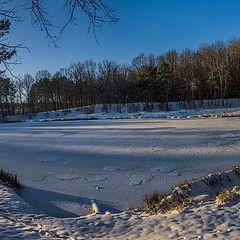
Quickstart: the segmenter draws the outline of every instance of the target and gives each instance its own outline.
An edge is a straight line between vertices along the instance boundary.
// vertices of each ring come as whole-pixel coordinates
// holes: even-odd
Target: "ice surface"
[[[198,178],[212,171],[226,170],[240,162],[240,121],[236,118],[217,118],[215,119],[157,120],[150,119],[128,120],[103,120],[56,122],[41,122],[5,124],[0,124],[0,166],[5,169],[17,174],[25,186],[22,197],[35,208],[41,212],[57,217],[72,217],[91,213],[92,200],[96,203],[101,211],[108,211],[112,213],[141,205],[145,195],[155,191],[166,192],[174,185],[185,179]]]

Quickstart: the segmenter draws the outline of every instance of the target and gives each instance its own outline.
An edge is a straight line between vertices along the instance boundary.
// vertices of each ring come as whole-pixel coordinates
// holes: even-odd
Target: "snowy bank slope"
[[[7,121],[26,121],[63,120],[100,119],[135,119],[158,118],[177,118],[212,117],[227,117],[240,116],[240,99],[228,99],[223,101],[221,100],[215,100],[195,101],[191,103],[181,102],[170,102],[168,106],[168,111],[166,111],[166,106],[162,105],[159,103],[139,103],[117,104],[98,104],[90,106],[86,106],[77,108],[73,108],[48,112],[43,112],[34,114],[13,116],[7,117],[2,120]]]
[[[92,214],[84,217],[68,218],[63,219],[37,214],[33,208],[16,195],[16,193],[0,183],[0,239],[162,239],[166,240],[171,239],[228,239],[235,240],[239,239],[240,233],[239,219],[240,209],[240,205],[239,198],[219,208],[214,205],[213,196],[219,188],[230,187],[237,185],[239,186],[240,180],[239,172],[232,170],[222,174],[216,174],[210,175],[199,181],[195,181],[191,190],[193,192],[199,192],[193,199],[193,203],[181,213],[175,211],[171,213],[167,214],[149,215],[145,213],[129,212],[123,212],[116,214],[104,213],[106,214]],[[213,185],[209,186],[207,191],[197,186],[207,185],[213,181]]]

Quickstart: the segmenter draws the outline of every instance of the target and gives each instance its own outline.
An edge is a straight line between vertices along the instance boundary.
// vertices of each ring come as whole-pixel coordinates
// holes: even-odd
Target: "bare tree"
[[[10,26],[10,21],[7,19],[3,19],[1,20],[0,21],[0,74],[3,74],[6,70],[11,73],[12,67],[12,65],[16,64],[18,61],[17,53],[17,49],[23,47],[19,44],[15,45],[11,44],[6,36],[9,32]]]
[[[23,78],[18,77],[15,82],[16,94],[16,99],[18,103],[20,103],[21,108],[21,112],[23,113],[27,110],[28,112],[30,108],[30,101],[29,96],[30,98],[30,92],[35,80],[30,74],[25,74]]]
[[[81,21],[81,17],[87,17],[89,21],[89,30],[92,29],[95,35],[95,29],[102,26],[105,24],[111,24],[117,22],[118,18],[115,16],[114,11],[107,3],[106,0],[55,0],[56,4],[60,4],[63,5],[59,9],[59,13],[64,15],[66,18],[61,27],[57,26],[60,25],[55,21],[56,16],[52,15],[46,0],[25,0],[20,2],[19,0],[0,0],[0,15],[4,18],[10,19],[14,21],[23,21],[23,11],[28,11],[33,24],[46,34],[46,35],[52,44],[56,45],[59,38],[64,31],[68,26],[72,24],[76,24]]]
[[[40,30],[44,32],[50,43],[56,46],[61,35],[68,26],[72,24],[76,24],[81,21],[81,17],[87,17],[89,21],[89,32],[91,28],[96,38],[95,29],[106,24],[110,24],[115,23],[118,19],[114,14],[114,10],[107,4],[105,0],[56,0],[55,2],[62,5],[58,12],[67,17],[60,27],[56,21],[56,16],[50,14],[50,10],[46,0],[25,0],[21,1],[17,0],[0,0],[0,20],[0,38],[0,66],[2,72],[8,71],[12,75],[12,66],[18,62],[17,52],[18,48],[22,48],[22,44],[12,44],[5,36],[9,31],[11,22],[17,23],[24,20],[25,13],[26,11],[30,13],[29,17],[32,21],[33,25],[37,26]]]

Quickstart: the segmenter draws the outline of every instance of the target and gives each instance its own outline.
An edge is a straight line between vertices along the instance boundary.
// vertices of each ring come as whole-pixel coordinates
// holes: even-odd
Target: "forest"
[[[168,111],[168,103],[172,101],[185,101],[189,104],[195,100],[213,99],[240,98],[240,39],[232,39],[226,42],[218,41],[211,44],[206,44],[194,50],[190,49],[185,49],[179,52],[175,50],[170,50],[158,56],[151,54],[147,55],[141,54],[133,59],[131,64],[118,64],[117,62],[105,60],[98,63],[92,60],[88,60],[81,62],[73,63],[68,67],[60,69],[57,73],[52,74],[45,70],[38,71],[34,77],[29,74],[16,78],[11,78],[7,77],[2,73],[0,79],[0,113],[2,116],[50,111],[95,104],[143,102],[159,102]]]

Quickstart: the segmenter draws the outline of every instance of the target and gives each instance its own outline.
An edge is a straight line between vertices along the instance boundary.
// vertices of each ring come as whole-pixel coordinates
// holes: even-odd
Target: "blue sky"
[[[19,52],[21,59],[21,64],[15,67],[14,71],[15,75],[29,73],[33,75],[39,70],[45,69],[53,73],[60,68],[69,66],[73,62],[82,61],[86,59],[92,59],[98,61],[105,59],[114,60],[120,63],[131,63],[131,59],[141,53],[158,55],[167,50],[172,49],[181,50],[185,48],[196,48],[204,43],[210,43],[216,40],[221,40],[225,41],[233,37],[240,37],[240,0],[109,0],[110,5],[116,10],[115,13],[120,18],[119,22],[112,27],[106,26],[97,31],[99,46],[94,38],[92,33],[87,34],[87,29],[88,23],[86,18],[79,18],[79,26],[72,26],[65,31],[59,42],[59,48],[48,46],[48,41],[40,31],[32,26],[26,14],[26,21],[19,24],[13,24],[12,31],[9,38],[14,42],[22,42],[29,47],[30,53],[25,50]],[[54,3],[64,1],[48,0],[49,8],[51,13],[56,13],[56,7]],[[58,18],[61,19],[62,15],[58,13]]]

